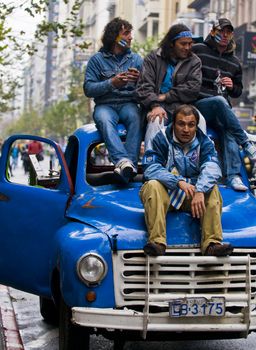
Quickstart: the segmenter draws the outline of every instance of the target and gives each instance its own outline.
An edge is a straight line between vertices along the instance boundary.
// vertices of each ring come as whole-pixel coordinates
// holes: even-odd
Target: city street
[[[58,328],[47,324],[43,320],[39,311],[39,300],[37,296],[26,293],[10,288],[10,293],[12,302],[16,316],[20,333],[25,350],[58,350]],[[255,350],[256,334],[252,333],[247,339],[231,340],[192,341],[168,342],[161,342],[147,343],[141,342],[127,343],[124,350],[246,350]],[[91,336],[91,350],[111,350],[113,346],[111,342],[101,337]]]

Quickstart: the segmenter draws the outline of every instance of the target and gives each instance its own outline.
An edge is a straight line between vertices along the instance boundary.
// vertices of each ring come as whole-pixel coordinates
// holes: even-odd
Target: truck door
[[[1,220],[0,231],[0,283],[25,291],[41,295],[47,295],[49,290],[51,267],[57,263],[55,235],[58,229],[67,223],[65,212],[73,191],[73,187],[69,171],[63,153],[57,144],[44,138],[22,135],[18,135],[10,138],[4,143],[0,163],[0,216]],[[42,145],[41,157],[36,156],[36,145],[29,155],[29,144],[36,141]],[[15,146],[19,149],[18,161],[13,162],[12,151]]]

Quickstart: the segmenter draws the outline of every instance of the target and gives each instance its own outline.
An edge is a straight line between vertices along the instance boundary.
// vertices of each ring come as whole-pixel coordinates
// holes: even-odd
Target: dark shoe
[[[164,244],[160,244],[152,242],[150,242],[146,244],[143,249],[145,254],[151,256],[160,256],[165,254],[166,246]]]
[[[218,257],[230,255],[233,251],[233,248],[231,244],[225,244],[215,243],[211,243],[207,248],[205,254],[203,255],[208,256],[216,256]]]

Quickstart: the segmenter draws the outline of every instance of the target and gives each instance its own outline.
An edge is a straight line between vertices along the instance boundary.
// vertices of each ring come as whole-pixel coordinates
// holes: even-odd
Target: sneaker
[[[166,246],[164,244],[160,244],[152,242],[148,242],[144,247],[143,249],[145,254],[151,256],[161,256],[165,254]]]
[[[130,179],[136,176],[137,172],[136,168],[134,166],[131,161],[125,160],[117,164],[119,165],[115,167],[114,172],[122,177]]]
[[[210,243],[210,244],[207,248],[204,255],[207,256],[216,256],[218,257],[230,255],[233,251],[233,246],[230,244],[212,243]]]
[[[254,143],[249,141],[248,141],[243,145],[243,149],[245,153],[249,158],[251,160],[256,162],[256,147]]]
[[[236,175],[237,176],[233,176],[227,179],[227,185],[236,191],[244,191],[248,190],[248,187],[244,185],[240,176]]]

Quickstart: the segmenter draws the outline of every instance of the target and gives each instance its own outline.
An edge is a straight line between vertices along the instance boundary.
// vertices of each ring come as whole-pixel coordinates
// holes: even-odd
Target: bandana
[[[115,41],[116,41],[116,43],[123,47],[126,47],[127,45],[127,43],[125,39],[121,39],[123,38],[119,35],[118,35]]]
[[[192,34],[191,31],[184,31],[182,32],[181,32],[175,36],[172,40],[173,41],[180,38],[189,37],[187,38],[192,38]]]
[[[221,42],[222,38],[221,33],[220,35],[219,33],[215,35],[214,38],[214,39],[217,44]]]
[[[214,39],[217,44],[219,44],[223,38],[222,30],[218,30],[218,28],[215,32]],[[233,33],[228,34],[230,35],[226,35],[226,39],[224,40],[227,40],[228,44],[232,39],[233,37]]]

